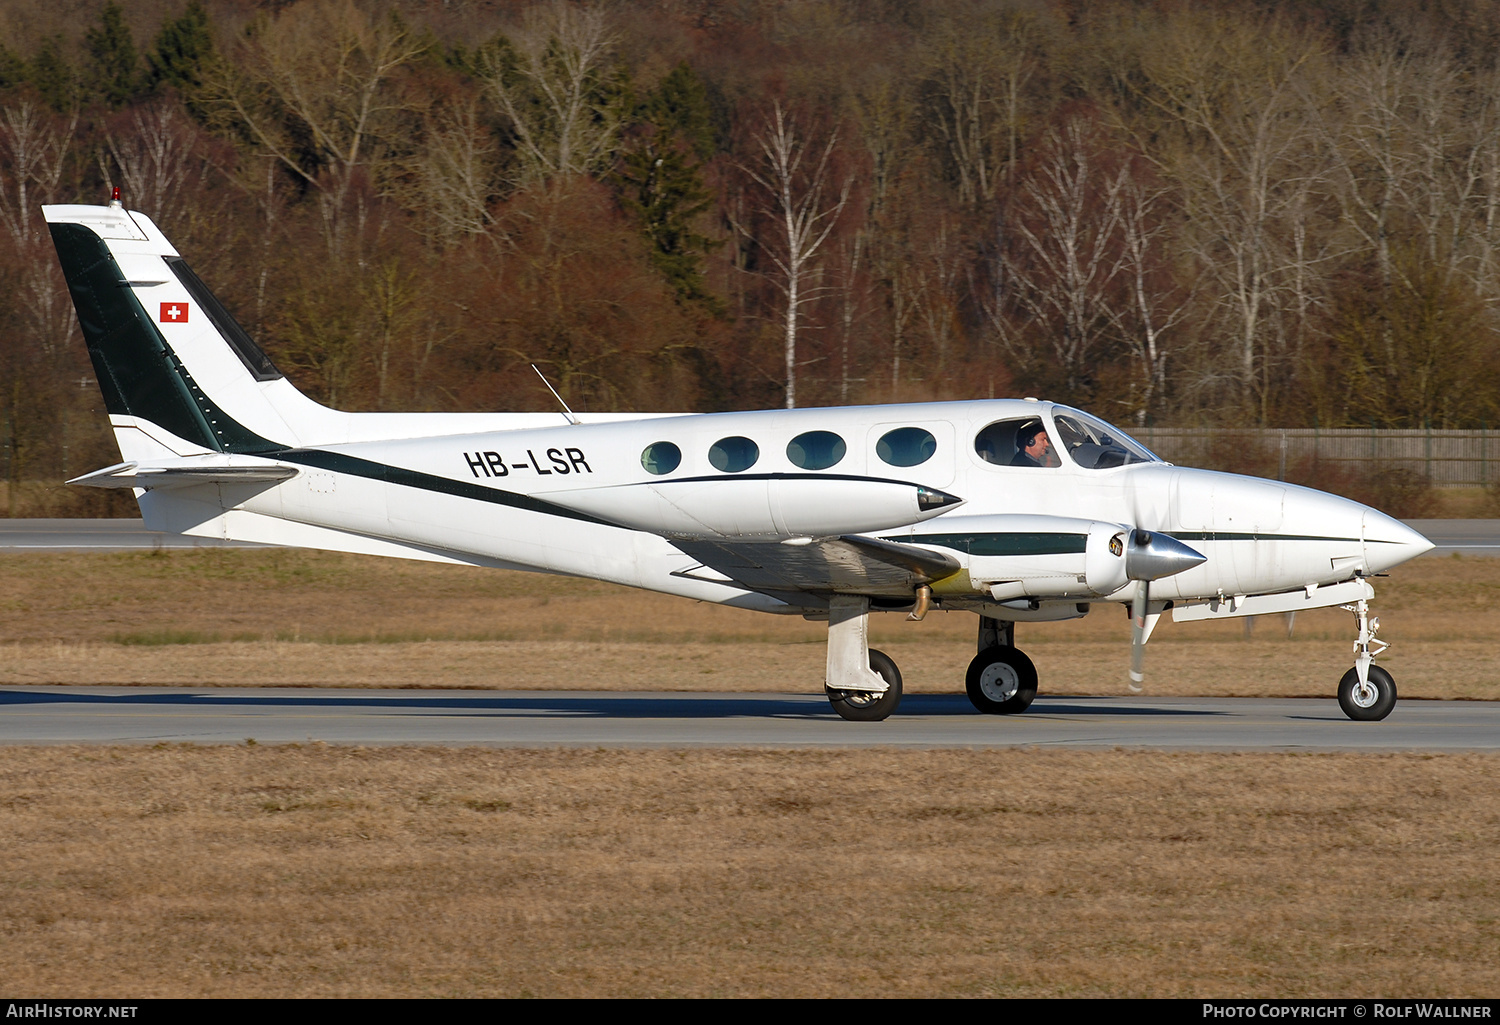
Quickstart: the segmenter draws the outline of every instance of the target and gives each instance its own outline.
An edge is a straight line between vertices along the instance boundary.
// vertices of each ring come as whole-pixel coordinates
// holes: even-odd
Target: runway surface
[[[51,551],[123,551],[162,548],[234,547],[254,548],[267,546],[147,531],[141,519],[0,519],[0,549]],[[1438,546],[1429,556],[1455,553],[1500,556],[1500,519],[1470,519],[1466,520],[1410,520],[1405,522],[1432,540]]]
[[[1500,519],[1415,519],[1402,521],[1427,537],[1437,546],[1429,555],[1447,555],[1456,552],[1463,554],[1495,556],[1500,555]]]
[[[1025,746],[1262,751],[1500,751],[1500,703],[1404,701],[1381,723],[1351,722],[1331,699],[1100,698],[1040,696],[1026,715],[1005,717],[977,715],[963,696],[908,696],[897,715],[881,723],[852,723],[838,719],[821,696],[782,694],[418,691],[253,688],[169,688],[0,686],[0,744],[286,743],[461,745],[532,747],[998,747]]]
[[[256,544],[190,536],[146,530],[141,518],[87,519],[0,519],[0,549],[48,551],[119,551],[216,547],[243,548],[269,547]]]

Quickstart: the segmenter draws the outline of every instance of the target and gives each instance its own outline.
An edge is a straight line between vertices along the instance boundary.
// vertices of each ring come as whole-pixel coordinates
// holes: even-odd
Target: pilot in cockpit
[[[1048,434],[1040,421],[1029,421],[1018,429],[1016,433],[1017,453],[1011,461],[1012,466],[1056,467],[1061,465],[1060,459],[1053,449]]]

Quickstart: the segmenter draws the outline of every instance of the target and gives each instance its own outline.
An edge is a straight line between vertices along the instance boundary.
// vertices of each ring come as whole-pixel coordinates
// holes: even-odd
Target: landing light
[[[952,505],[961,504],[964,500],[956,496],[940,491],[919,486],[917,499],[919,510],[925,511],[942,508]]]

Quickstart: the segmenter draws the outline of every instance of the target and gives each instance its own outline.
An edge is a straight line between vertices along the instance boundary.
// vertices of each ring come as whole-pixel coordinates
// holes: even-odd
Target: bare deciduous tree
[[[74,112],[65,120],[51,116],[28,101],[0,108],[0,220],[10,237],[11,245],[24,258],[20,274],[20,312],[45,361],[59,359],[76,337],[76,323],[68,293],[51,249],[51,243],[40,215],[42,203],[56,202],[78,117]]]
[[[1008,169],[1015,164],[1021,127],[1021,107],[1025,84],[1038,68],[1036,49],[1040,33],[1034,12],[1018,8],[996,8],[987,5],[950,10],[941,17],[926,56],[928,92],[934,129],[942,140],[955,174],[961,202],[971,206],[992,197],[1002,164]]]
[[[602,7],[555,2],[528,10],[524,26],[513,42],[504,40],[482,51],[481,60],[488,91],[514,131],[517,157],[516,185],[527,186],[565,175],[592,173],[611,160],[625,114],[624,92],[615,74],[613,54],[617,42]]]
[[[839,400],[841,404],[848,404],[850,385],[864,379],[851,376],[856,324],[862,322],[866,312],[869,289],[867,280],[862,270],[867,258],[869,243],[867,232],[859,229],[838,248],[837,273],[839,281],[840,308],[839,363]]]
[[[1495,96],[1493,71],[1477,76],[1457,63],[1447,46],[1433,40],[1417,41],[1386,33],[1373,36],[1344,62],[1329,89],[1330,101],[1317,108],[1319,126],[1333,160],[1335,189],[1345,223],[1365,251],[1373,254],[1381,281],[1414,289],[1392,247],[1417,244],[1427,267],[1443,267],[1448,274],[1466,274],[1482,293],[1496,295],[1495,269],[1500,212],[1500,99]]]
[[[1121,274],[1127,297],[1125,301],[1111,307],[1109,315],[1118,332],[1130,348],[1142,374],[1143,384],[1134,407],[1136,424],[1145,425],[1166,388],[1167,366],[1171,353],[1166,336],[1185,319],[1189,308],[1190,290],[1173,281],[1170,275],[1160,272],[1165,261],[1162,250],[1169,240],[1169,196],[1166,187],[1146,182],[1141,170],[1128,161],[1121,171],[1119,221],[1122,265]]]
[[[173,228],[184,210],[183,186],[196,175],[202,177],[207,171],[207,162],[195,159],[196,133],[176,104],[158,102],[148,107],[131,109],[125,124],[128,130],[105,129],[105,147],[98,153],[101,172],[107,185],[115,184],[110,161],[118,172],[123,193],[132,209],[142,210],[166,231]]]
[[[57,200],[78,118],[75,112],[66,120],[51,115],[27,101],[16,104],[0,106],[0,221],[9,237],[9,249],[20,261],[15,282],[17,293],[6,316],[19,331],[0,350],[0,372],[6,380],[0,399],[6,426],[9,513],[15,516],[19,485],[30,468],[30,462],[46,448],[52,434],[61,434],[66,462],[67,414],[58,398],[66,386],[64,376],[76,356],[77,320],[41,215],[40,205]]]
[[[1119,89],[1135,99],[1141,114],[1123,121],[1136,135],[1138,145],[1176,185],[1186,220],[1185,240],[1216,285],[1215,303],[1227,326],[1240,397],[1248,412],[1264,423],[1271,395],[1270,355],[1280,313],[1295,300],[1287,281],[1299,258],[1289,241],[1308,212],[1309,183],[1326,174],[1326,160],[1299,90],[1304,76],[1324,55],[1324,42],[1314,34],[1279,23],[1230,18],[1211,12],[1187,11],[1149,48],[1137,53],[1135,66],[1114,69]]]
[[[917,252],[912,255],[918,275],[920,294],[916,316],[930,349],[925,369],[930,379],[942,380],[951,370],[958,340],[962,332],[961,315],[963,267],[968,254],[957,227],[947,215],[940,215],[925,233]]]
[[[1118,237],[1121,227],[1124,174],[1099,167],[1096,159],[1098,146],[1087,123],[1076,118],[1048,131],[1040,145],[1039,163],[1017,183],[1025,214],[1011,218],[1013,244],[1006,254],[1005,276],[1011,285],[1011,299],[1043,333],[1048,359],[1063,372],[1069,392],[1079,390],[1099,339],[1111,328],[1110,294],[1124,263]],[[1029,353],[1017,353],[1022,359],[1035,360]]]
[[[430,115],[425,144],[405,162],[406,173],[394,193],[421,214],[418,227],[422,234],[442,245],[451,245],[470,236],[485,236],[499,244],[492,204],[498,194],[498,163],[495,140],[480,122],[477,97],[452,104]]]
[[[422,53],[428,44],[392,12],[363,11],[348,0],[326,0],[298,5],[257,23],[246,37],[235,60],[218,61],[203,98],[218,125],[244,136],[319,194],[330,247],[342,248],[346,204],[358,174],[374,169],[376,178],[401,144],[400,115],[412,106],[392,85],[395,74]]]
[[[853,178],[843,180],[836,200],[831,196],[831,160],[837,140],[837,130],[830,131],[821,149],[801,133],[795,119],[786,114],[777,100],[755,139],[762,160],[744,170],[762,188],[766,205],[763,212],[775,228],[766,232],[761,244],[779,273],[773,280],[783,297],[784,354],[787,408],[796,408],[798,323],[802,307],[818,298],[823,290],[809,286],[808,279],[819,251],[832,232],[850,196]]]
[[[51,198],[61,178],[78,118],[74,113],[65,126],[53,123],[54,119],[34,103],[24,100],[16,104],[0,107],[0,220],[16,247],[40,237],[39,204]]]

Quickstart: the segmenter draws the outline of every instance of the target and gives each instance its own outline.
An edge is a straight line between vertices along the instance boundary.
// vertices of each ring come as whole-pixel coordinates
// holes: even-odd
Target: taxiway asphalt
[[[1456,553],[1468,555],[1500,556],[1500,519],[1415,519],[1402,521],[1433,541],[1436,547],[1429,555],[1450,555]]]
[[[1347,720],[1333,699],[1090,697],[1040,697],[1025,715],[1004,717],[977,715],[963,695],[910,695],[896,715],[881,723],[851,723],[838,718],[820,695],[771,694],[377,690],[276,688],[161,688],[57,686],[0,686],[0,744],[301,743],[643,748],[648,747],[1050,747],[1260,751],[1500,751],[1500,703],[1403,700],[1382,723]]]
[[[167,549],[188,549],[210,547],[255,548],[269,546],[212,538],[205,538],[147,530],[140,518],[87,519],[83,518],[0,519],[0,550],[65,551],[93,551],[98,552]]]

